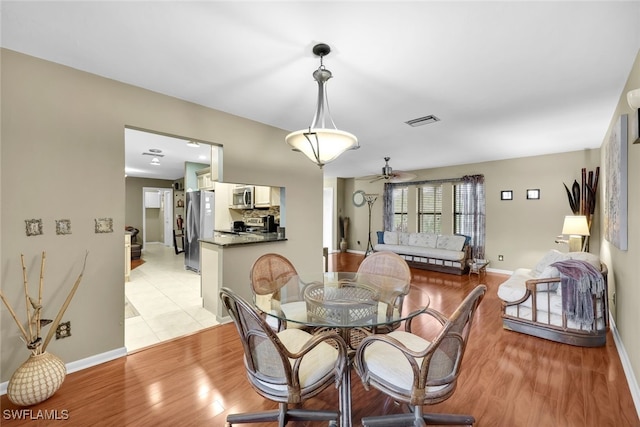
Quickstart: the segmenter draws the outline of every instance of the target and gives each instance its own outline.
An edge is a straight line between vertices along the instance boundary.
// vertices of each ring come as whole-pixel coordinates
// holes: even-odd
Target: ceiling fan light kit
[[[320,58],[320,66],[312,75],[318,84],[318,97],[315,115],[309,128],[293,132],[287,135],[285,139],[286,143],[290,145],[294,151],[300,151],[321,168],[327,163],[332,161],[348,150],[359,148],[357,137],[349,132],[338,130],[331,117],[327,98],[326,83],[332,76],[331,72],[323,66],[323,57],[330,53],[330,47],[325,44],[316,44],[313,49],[313,53]]]
[[[385,166],[382,167],[382,173],[379,175],[372,175],[363,177],[358,179],[365,180],[371,180],[368,182],[372,183],[378,181],[382,179],[389,182],[405,182],[413,180],[417,175],[412,173],[401,171],[393,171],[392,167],[389,164],[390,157],[384,157],[385,162]]]

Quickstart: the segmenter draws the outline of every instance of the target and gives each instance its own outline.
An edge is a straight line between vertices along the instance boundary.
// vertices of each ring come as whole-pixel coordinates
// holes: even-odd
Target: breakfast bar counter
[[[245,298],[250,300],[249,272],[253,261],[265,253],[274,252],[282,252],[286,250],[287,242],[286,237],[278,237],[278,233],[224,233],[216,232],[213,237],[200,239],[200,266],[201,294],[203,301],[203,307],[215,315],[218,321],[222,323],[228,319],[228,315],[223,309],[219,294],[221,288],[225,286],[231,288]]]
[[[286,241],[287,239],[277,233],[230,233],[216,232],[213,237],[201,239],[200,242],[226,247],[232,246],[252,244],[266,243],[282,241]]]

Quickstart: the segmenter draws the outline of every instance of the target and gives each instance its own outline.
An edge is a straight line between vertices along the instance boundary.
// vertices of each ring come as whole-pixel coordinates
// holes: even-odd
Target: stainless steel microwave
[[[255,201],[255,191],[254,186],[243,186],[241,187],[235,187],[232,192],[231,208],[240,209],[253,209]]]

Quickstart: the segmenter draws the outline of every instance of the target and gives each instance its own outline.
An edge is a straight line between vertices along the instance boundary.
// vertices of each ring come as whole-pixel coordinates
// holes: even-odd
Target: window
[[[393,189],[393,230],[406,232],[408,230],[407,223],[407,215],[408,211],[407,204],[408,187],[401,187]]]
[[[425,185],[420,188],[418,194],[418,232],[425,232],[434,233],[438,234],[441,233],[442,203],[442,185]]]

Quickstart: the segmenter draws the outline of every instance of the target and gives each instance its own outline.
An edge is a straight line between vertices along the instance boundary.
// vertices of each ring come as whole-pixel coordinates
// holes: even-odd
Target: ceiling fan
[[[357,179],[364,180],[369,180],[370,183],[372,183],[383,179],[388,182],[406,182],[415,179],[417,175],[412,173],[401,171],[394,171],[389,164],[390,157],[384,157],[385,165],[382,169],[382,173],[377,175],[371,175],[362,177]]]

